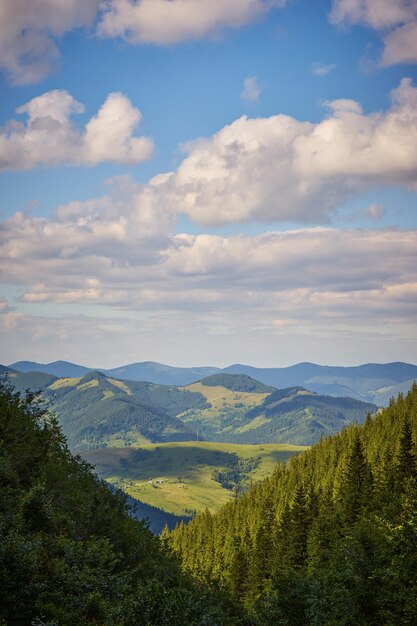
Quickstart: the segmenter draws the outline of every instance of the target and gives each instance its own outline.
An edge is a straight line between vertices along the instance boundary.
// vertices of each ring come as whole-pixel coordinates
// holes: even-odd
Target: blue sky
[[[4,363],[24,358],[45,361],[62,358],[104,368],[135,360],[156,360],[180,365],[244,363],[281,366],[304,360],[341,364],[396,360],[415,361],[417,294],[416,260],[417,124],[417,52],[412,33],[417,32],[417,7],[402,0],[336,0],[332,2],[233,0],[203,5],[196,0],[109,0],[107,13],[99,12],[97,0],[57,2],[52,16],[47,2],[40,0],[36,15],[23,3],[6,0],[1,61],[0,143],[2,280],[1,321]]]

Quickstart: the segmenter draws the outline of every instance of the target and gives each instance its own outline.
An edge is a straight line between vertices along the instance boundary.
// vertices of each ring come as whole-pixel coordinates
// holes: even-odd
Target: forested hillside
[[[376,412],[377,406],[347,397],[336,398],[317,394],[300,387],[293,387],[279,390],[266,386],[247,376],[226,374],[218,374],[186,387],[190,391],[205,397],[207,403],[198,405],[184,412],[178,416],[192,431],[197,432],[206,440],[248,444],[275,443],[287,443],[295,445],[310,445],[319,441],[321,437],[335,433],[354,421],[361,423],[365,420],[367,414]]]
[[[353,421],[363,422],[368,412],[374,413],[377,409],[376,405],[349,398],[337,398],[315,394],[299,386],[277,390],[245,375],[215,374],[185,387],[117,380],[97,371],[88,373],[81,377],[57,378],[50,374],[39,372],[22,372],[9,371],[8,376],[16,390],[23,392],[27,389],[40,390],[49,407],[56,414],[71,449],[114,448],[152,443],[199,440],[246,444],[285,443],[310,446],[324,436],[337,432]]]
[[[226,590],[245,608],[253,623],[260,625],[367,626],[417,624],[417,475],[416,452],[417,428],[417,387],[415,383],[406,399],[401,395],[373,419],[369,416],[363,426],[352,425],[334,436],[325,439],[285,465],[278,465],[273,475],[212,515],[207,511],[197,516],[186,526],[182,524],[171,534],[165,533],[165,540],[183,560],[183,567],[206,584]]]
[[[109,378],[98,372],[91,372],[80,378],[58,378],[39,372],[17,373],[11,372],[8,377],[15,389],[21,392],[28,388],[32,390],[41,390],[43,398],[57,417],[71,449],[85,449],[104,446],[117,447],[127,445],[147,443],[151,441],[186,441],[196,439],[196,434],[180,420],[175,415],[187,409],[206,405],[204,396],[174,387],[155,385],[143,382],[124,382]]]
[[[195,625],[214,626],[241,623],[238,615],[221,594],[213,595],[181,573],[176,561],[144,525],[129,516],[124,497],[113,493],[91,473],[90,466],[71,455],[55,420],[39,408],[30,396],[24,399],[2,386],[0,395],[0,624],[10,626],[48,625],[73,626],[92,624],[107,626]]]

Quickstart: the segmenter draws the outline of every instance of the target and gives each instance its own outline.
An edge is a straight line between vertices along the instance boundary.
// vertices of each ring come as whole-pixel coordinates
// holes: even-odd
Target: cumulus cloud
[[[98,27],[99,34],[106,37],[121,37],[130,43],[150,43],[166,45],[188,40],[200,39],[209,36],[215,36],[228,28],[238,28],[260,17],[274,7],[285,7],[286,0],[211,0],[207,2],[195,0],[108,0],[105,4],[105,10]]]
[[[25,170],[41,165],[55,165],[59,163],[89,165],[94,165],[104,161],[111,161],[131,165],[150,158],[153,148],[153,141],[146,137],[135,135],[141,120],[141,113],[132,104],[126,96],[118,92],[110,93],[96,115],[89,120],[81,132],[71,121],[72,115],[84,112],[84,106],[65,90],[53,90],[33,99],[17,109],[17,113],[27,115],[26,123],[12,119],[0,131],[0,170]]]
[[[261,93],[260,88],[258,84],[257,77],[253,76],[251,77],[246,77],[244,80],[244,86],[242,91],[240,95],[242,99],[248,101],[252,102],[257,101]]]
[[[25,84],[37,82],[49,74],[56,66],[59,59],[59,52],[56,44],[56,40],[72,29],[92,26],[101,0],[3,0],[0,4],[0,67],[4,69],[13,83],[18,84]]]
[[[338,100],[326,103],[330,114],[322,121],[315,124],[298,120],[284,115],[252,119],[244,116],[222,129],[212,137],[191,142],[185,146],[186,156],[177,170],[151,181],[161,201],[170,206],[174,212],[184,212],[196,223],[214,225],[253,220],[282,221],[290,220],[302,223],[322,223],[330,220],[340,206],[351,196],[376,186],[398,185],[416,190],[417,162],[417,89],[412,86],[410,79],[403,79],[392,95],[392,107],[386,112],[364,114],[357,102],[350,100]]]
[[[133,359],[153,358],[167,359],[166,353],[155,353],[155,346],[171,346],[173,361],[179,344],[193,361],[197,343],[202,340],[207,359],[213,349],[224,350],[225,339],[236,347],[242,360],[251,361],[250,354],[240,354],[239,341],[231,339],[245,332],[252,350],[262,341],[296,332],[317,337],[324,336],[350,337],[367,329],[366,339],[379,330],[386,337],[388,327],[393,327],[393,344],[398,349],[398,333],[403,333],[404,347],[411,339],[415,328],[417,304],[417,231],[338,229],[318,227],[248,236],[240,235],[228,236],[175,234],[175,215],[158,200],[157,189],[122,178],[111,181],[108,195],[98,199],[58,207],[50,219],[17,213],[0,224],[0,280],[21,287],[20,295],[9,308],[4,300],[0,305],[0,330],[13,355],[18,348],[23,353],[29,343],[41,349],[46,339],[58,351],[54,358],[65,356],[65,350],[78,350],[78,361],[88,345],[87,360],[93,343],[106,336],[105,346],[112,341]],[[62,317],[50,318],[50,303],[61,306]],[[98,318],[80,318],[79,313],[87,307]],[[30,305],[31,312],[38,306],[39,314],[34,318],[23,311]],[[140,354],[133,354],[135,338],[140,342]]]
[[[114,181],[110,195],[97,200],[75,203],[58,208],[51,219],[18,213],[2,223],[0,233],[1,282],[23,285],[21,301],[26,303],[93,304],[114,308],[147,311],[178,311],[188,309],[205,314],[215,311],[262,310],[266,321],[332,317],[363,314],[368,317],[415,319],[417,298],[417,232],[388,230],[341,230],[320,227],[250,236],[239,235],[227,237],[207,235],[174,234],[174,216],[162,207],[157,214],[148,188],[122,179]],[[124,190],[124,197],[117,190],[121,184]]]
[[[57,68],[60,56],[58,46],[59,39],[71,30],[78,28],[91,28],[96,22],[99,35],[106,37],[120,37],[132,44],[151,43],[164,45],[184,41],[216,36],[225,30],[239,28],[261,17],[274,7],[283,7],[287,0],[211,0],[205,3],[198,0],[17,0],[3,0],[0,4],[0,66],[14,84],[26,84],[38,82]]]
[[[328,74],[336,69],[337,65],[335,64],[325,64],[318,62],[312,64],[312,71],[313,75],[320,77],[322,77]]]
[[[400,63],[412,63],[417,62],[417,3],[412,0],[334,0],[330,16],[330,22],[337,24],[363,24],[381,32],[383,37],[384,49],[381,61],[382,65],[388,66]]]

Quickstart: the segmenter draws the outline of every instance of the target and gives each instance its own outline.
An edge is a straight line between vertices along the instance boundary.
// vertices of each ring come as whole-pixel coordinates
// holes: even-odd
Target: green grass
[[[214,511],[234,497],[233,493],[223,487],[212,478],[213,470],[226,468],[231,462],[234,454],[243,459],[260,457],[260,464],[249,475],[251,480],[258,481],[269,475],[277,462],[286,462],[293,454],[305,449],[304,447],[281,444],[248,445],[208,442],[178,442],[180,443],[148,444],[133,448],[107,448],[81,451],[82,456],[95,467],[99,475],[141,501],[177,515],[182,515],[205,508]]]

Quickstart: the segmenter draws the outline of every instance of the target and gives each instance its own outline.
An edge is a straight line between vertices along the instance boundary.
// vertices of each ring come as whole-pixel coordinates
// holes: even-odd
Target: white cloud
[[[415,321],[417,298],[417,231],[338,230],[329,228],[314,228],[283,232],[272,232],[250,237],[241,235],[226,237],[207,235],[174,234],[174,217],[157,203],[152,205],[149,189],[123,179],[114,181],[111,195],[101,199],[59,207],[51,219],[16,214],[2,223],[0,234],[1,280],[24,288],[20,301],[33,305],[41,303],[84,304],[141,311],[169,311],[176,313],[187,308],[201,315],[224,311],[237,315],[239,311],[257,311],[263,324],[272,324],[274,320],[297,320],[339,318],[346,321],[350,318]]]
[[[392,106],[386,113],[364,114],[357,102],[350,100],[338,100],[327,103],[330,115],[319,123],[302,122],[288,116],[278,115],[267,118],[250,119],[244,116],[222,129],[212,137],[187,144],[185,158],[176,171],[150,182],[161,202],[170,206],[174,213],[184,212],[194,221],[201,224],[214,225],[254,220],[283,221],[289,220],[301,223],[322,223],[331,219],[343,202],[353,195],[376,186],[398,185],[417,190],[417,89],[412,86],[410,79],[403,79],[400,85],[392,94]]]
[[[244,86],[242,91],[240,95],[242,99],[248,101],[252,102],[257,101],[261,93],[260,88],[258,84],[257,77],[254,76],[250,77],[246,77],[244,80]]]
[[[21,170],[28,169],[41,165],[71,164],[94,165],[103,161],[113,161],[125,164],[134,164],[150,158],[154,144],[150,138],[134,136],[141,119],[141,112],[134,107],[126,96],[118,92],[111,93],[101,107],[97,114],[88,121],[83,131],[79,131],[71,121],[71,115],[84,112],[84,106],[66,91],[54,90],[33,99],[17,109],[18,113],[28,115],[26,123],[14,120],[7,123],[0,131],[0,170]]]
[[[383,37],[384,49],[381,61],[382,65],[388,66],[400,63],[417,62],[417,3],[413,0],[334,0],[330,16],[330,21],[335,24],[363,24],[381,32]]]
[[[121,37],[132,44],[151,43],[164,45],[179,42],[217,36],[225,30],[239,28],[261,17],[275,7],[284,7],[287,0],[211,0],[207,2],[195,0],[3,0],[0,4],[0,66],[14,84],[28,84],[40,81],[57,68],[60,56],[57,45],[60,38],[73,29],[93,27],[96,22],[99,35],[106,37]]]
[[[150,43],[166,45],[188,40],[200,39],[209,36],[215,36],[228,28],[238,28],[260,17],[274,7],[284,7],[287,0],[211,0],[207,3],[196,0],[107,0],[104,13],[98,27],[99,34],[106,37],[121,37],[130,43]]]
[[[312,64],[312,71],[313,75],[320,77],[322,77],[328,74],[336,69],[337,65],[335,64],[325,64],[317,62]]]
[[[0,4],[0,67],[5,70],[13,83],[18,84],[25,84],[37,82],[49,74],[56,66],[59,56],[55,41],[69,31],[76,28],[92,26],[101,0],[2,0]]]
[[[394,356],[401,340],[406,354],[415,335],[417,304],[417,231],[377,230],[341,230],[319,227],[283,232],[270,232],[255,236],[229,236],[174,234],[175,216],[158,201],[157,187],[138,185],[124,178],[112,181],[109,195],[99,199],[59,207],[50,219],[18,213],[2,223],[0,230],[0,277],[2,282],[22,287],[19,299],[0,305],[0,332],[4,333],[4,346],[7,353],[24,356],[29,344],[41,352],[47,338],[52,358],[77,358],[88,362],[95,344],[104,338],[108,359],[115,351],[128,360],[157,359],[178,362],[178,348],[185,361],[195,361],[196,345],[206,359],[218,362],[214,349],[227,361],[233,348],[233,359],[251,361],[249,347],[255,351],[265,342],[277,350],[292,332],[322,340],[331,338],[332,345],[352,345],[352,336],[361,348],[377,334],[380,348],[390,328],[392,335],[391,349]],[[243,333],[249,340],[248,352],[241,353],[238,339]],[[82,310],[89,310],[90,319],[78,316]],[[288,342],[288,353],[296,358]],[[309,357],[305,351],[298,359]]]

